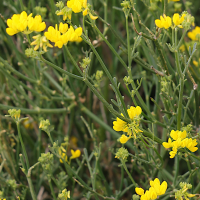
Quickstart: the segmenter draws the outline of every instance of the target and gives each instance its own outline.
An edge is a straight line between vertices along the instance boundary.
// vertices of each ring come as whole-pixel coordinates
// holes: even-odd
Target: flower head
[[[194,29],[190,32],[188,32],[188,37],[193,40],[196,41],[200,41],[200,27],[196,26],[195,29]]]
[[[178,149],[187,147],[191,152],[193,152],[197,151],[198,148],[196,147],[197,143],[195,138],[194,140],[191,138],[187,138],[187,134],[186,130],[182,131],[176,131],[172,130],[170,134],[171,139],[170,137],[168,140],[168,142],[163,142],[162,145],[166,148],[171,148],[172,146],[172,151],[170,151],[170,158],[174,158],[177,153]],[[172,140],[173,138],[173,142]]]
[[[181,25],[184,20],[184,18],[186,15],[187,14],[182,14],[182,16],[178,16],[180,15],[177,13],[174,14],[172,20],[173,18],[173,22],[175,27],[178,26],[179,28],[183,28],[183,26]]]
[[[19,120],[21,111],[22,110],[10,109],[9,108],[8,112],[11,117],[16,120]]]
[[[162,28],[169,29],[167,28],[171,27],[172,23],[172,21],[170,17],[165,15],[165,14],[162,16],[160,16],[160,19],[156,19],[155,22],[156,26],[160,28]]]
[[[49,27],[47,32],[44,33],[44,34],[48,40],[55,43],[55,47],[56,45],[58,48],[62,48],[64,44],[65,46],[69,41],[72,42],[78,42],[82,41],[82,38],[80,37],[82,34],[82,28],[80,27],[74,30],[74,28],[72,26],[68,27],[68,24],[63,24],[62,21],[59,25],[59,29],[57,23],[55,27],[55,28],[51,26]]]
[[[81,151],[79,149],[75,151],[72,149],[71,150],[72,157],[71,155],[70,159],[75,159],[79,157],[80,157],[81,153]]]
[[[70,198],[70,191],[68,191],[65,189],[61,191],[63,192],[58,195],[59,200],[68,200],[66,199]]]
[[[120,143],[125,144],[130,138],[131,137],[127,137],[124,133],[120,138],[120,140],[119,138]]]
[[[7,34],[11,36],[20,32],[24,33],[25,34],[29,34],[34,31],[39,32],[43,31],[46,27],[46,26],[45,22],[42,22],[42,19],[40,15],[35,16],[33,19],[32,14],[32,12],[29,16],[24,10],[21,14],[15,14],[9,19],[7,21],[8,28],[6,30]]]
[[[130,119],[131,119],[131,123],[128,123],[124,121],[117,117],[117,120],[113,122],[113,129],[116,131],[120,131],[127,132],[129,136],[129,139],[132,135],[136,138],[138,133],[141,132],[143,132],[139,129],[139,125],[140,117],[139,117],[142,112],[141,106],[140,108],[139,106],[135,107],[131,106],[130,109],[127,109],[128,114]],[[128,137],[124,138],[125,135],[119,139],[123,142],[128,141]],[[124,115],[122,114],[121,114],[122,116]]]
[[[140,200],[152,200],[157,199],[158,196],[165,194],[167,187],[167,182],[165,181],[162,182],[162,184],[160,184],[160,180],[157,178],[156,178],[152,181],[150,181],[150,186],[152,187],[148,188],[150,189],[145,191],[141,188],[137,188],[136,186],[135,190],[137,194],[141,196]]]

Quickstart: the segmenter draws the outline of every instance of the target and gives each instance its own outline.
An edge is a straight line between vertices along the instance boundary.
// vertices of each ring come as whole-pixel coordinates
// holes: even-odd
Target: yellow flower
[[[144,194],[144,190],[141,188],[136,187],[135,190],[135,192],[139,195],[143,195]]]
[[[75,151],[72,149],[71,150],[72,157],[71,155],[70,159],[75,159],[79,157],[80,157],[81,153],[81,151],[79,149]]]
[[[131,137],[127,137],[127,136],[123,134],[120,138],[119,142],[120,140],[120,143],[125,144],[130,138]]]
[[[32,12],[31,14],[27,16],[27,14],[24,10],[21,14],[15,14],[9,19],[7,21],[8,28],[6,30],[7,34],[11,36],[20,32],[24,33],[25,34],[29,34],[34,31],[39,32],[43,31],[46,27],[46,26],[45,22],[42,22],[42,19],[40,15],[35,16],[35,18],[32,17]]]
[[[150,181],[150,186],[151,186],[148,191],[147,189],[144,194],[144,190],[141,188],[137,188],[136,186],[135,190],[137,194],[141,196],[140,200],[152,200],[157,199],[158,196],[161,195],[165,194],[167,187],[167,182],[165,181],[163,181],[161,185],[160,182],[158,178],[155,178],[154,181]]]
[[[131,135],[132,137],[133,133],[136,139],[136,133],[141,132],[142,132],[139,128],[139,120],[140,120],[139,116],[142,112],[141,106],[140,108],[139,106],[135,107],[131,106],[130,109],[127,109],[128,114],[130,119],[131,119],[132,123],[128,123],[122,120],[117,117],[117,120],[113,122],[113,129],[116,131],[120,131],[127,132],[130,137]],[[122,116],[124,115],[122,114],[121,114]]]
[[[165,194],[167,187],[167,182],[165,181],[162,182],[162,184],[160,184],[160,180],[157,178],[155,178],[154,181],[150,181],[150,186],[154,188],[156,192],[157,195],[161,195]]]
[[[62,21],[59,25],[59,30],[57,25],[56,23],[55,28],[51,26],[49,27],[47,32],[44,33],[44,34],[48,40],[55,43],[54,47],[55,46],[59,47],[57,48],[61,48],[64,46],[62,45],[67,45],[68,41],[73,42],[81,42],[82,40],[82,38],[80,37],[82,34],[82,28],[80,27],[74,30],[74,29],[71,25],[69,29],[68,26],[68,24],[63,24]]]
[[[181,25],[184,20],[184,18],[186,15],[187,14],[182,14],[181,18],[178,13],[175,13],[173,16],[173,22],[176,28],[177,25],[179,28],[183,28],[183,26]]]
[[[188,37],[191,39],[195,41],[200,41],[200,27],[196,26],[195,29],[190,32],[188,32]]]
[[[170,17],[165,15],[161,16],[160,15],[160,20],[158,19],[155,20],[155,23],[157,27],[162,28],[169,29],[167,28],[171,27],[172,23],[172,21]]]
[[[84,2],[83,1],[85,0],[70,0],[68,1],[67,2],[67,7],[71,8],[74,13],[78,13],[82,11],[83,4]]]
[[[184,131],[182,132],[177,130],[177,131],[172,130],[170,133],[170,136],[175,140],[177,140],[179,138],[183,139],[186,138],[187,134],[186,131]]]
[[[66,199],[70,198],[70,191],[68,191],[65,189],[61,191],[63,192],[59,194],[58,197],[60,200],[68,200]]]
[[[168,140],[168,142],[163,142],[162,144],[165,148],[169,148],[172,147],[172,141],[170,137]]]
[[[187,147],[191,152],[193,152],[197,151],[198,148],[196,147],[197,143],[195,138],[194,140],[191,138],[185,138],[187,137],[187,133],[184,129],[184,131],[176,131],[172,130],[170,134],[171,139],[170,137],[168,140],[168,142],[163,142],[162,144],[165,148],[169,148],[172,147],[172,151],[170,151],[170,158],[174,158],[177,153],[178,149]],[[174,141],[172,143],[171,137]]]

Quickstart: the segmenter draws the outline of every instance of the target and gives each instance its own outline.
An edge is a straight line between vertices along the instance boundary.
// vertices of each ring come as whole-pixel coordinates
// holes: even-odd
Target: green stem
[[[164,0],[164,9],[163,14],[167,15],[167,10],[168,4],[168,0]]]
[[[132,63],[131,54],[130,41],[129,34],[128,19],[128,15],[126,16],[125,14],[126,18],[126,25],[127,39],[128,55],[128,70],[126,67],[129,76],[131,79],[132,81],[133,79],[133,77],[131,71],[131,61]],[[152,115],[148,108],[141,97],[141,96],[137,90],[136,91],[136,86],[133,80],[131,83],[132,88],[135,90],[135,93],[140,102],[141,105],[143,109],[147,112],[149,116],[153,116]]]
[[[2,104],[0,104],[0,110],[16,109],[18,110],[20,109],[22,113],[27,114],[38,114],[42,113],[49,114],[55,113],[53,114],[64,113],[69,112],[69,109],[68,108],[64,108],[50,109],[42,109],[38,107],[35,109],[29,109],[18,107],[11,106],[7,106]],[[75,102],[74,105],[75,107]]]
[[[185,36],[188,30],[186,29],[185,29],[183,34],[182,35],[180,40],[176,48],[178,50],[180,47]],[[173,30],[173,29],[172,28],[172,30]]]
[[[179,159],[178,155],[176,155],[175,160],[175,168],[174,166],[175,170],[174,168],[175,172],[175,173],[173,181],[173,186],[177,185],[176,184],[176,181],[178,176],[179,168]]]
[[[56,200],[58,199],[56,198],[54,190],[50,179],[48,180],[51,192],[53,196],[53,199]]]
[[[197,129],[199,126],[199,99],[198,90],[196,90],[198,89],[194,90],[195,95],[195,99],[196,113],[195,124]]]
[[[113,115],[123,120],[124,121],[128,122],[129,123],[132,121],[128,118],[126,118],[124,117],[115,110],[113,108],[98,92],[94,87],[88,80],[89,79],[85,78],[84,81],[86,84],[98,98],[107,108]]]
[[[18,133],[20,141],[22,148],[23,154],[25,158],[26,162],[27,169],[25,170],[29,171],[27,170],[31,167],[30,166],[27,154],[23,141],[21,134],[20,127],[20,122],[18,121],[17,123],[16,121]]]
[[[184,84],[184,80],[182,79],[180,79],[180,86],[179,99],[178,104],[177,119],[177,130],[180,130],[181,126],[181,122],[182,108],[182,104],[183,94]]]
[[[128,175],[135,187],[137,187],[137,186],[136,182],[135,182],[127,168],[125,163],[123,162],[121,162],[124,168]]]
[[[67,45],[65,45],[65,48],[67,53],[71,60],[73,64],[79,72],[81,75],[82,77],[83,75],[83,74],[80,68],[72,56],[68,49]]]
[[[103,2],[104,8],[104,20],[107,21],[108,21],[107,17],[108,15],[107,14],[107,10],[108,0],[105,0],[105,2]],[[107,27],[105,23],[104,24],[104,33],[106,33],[106,29]]]
[[[23,1],[22,0],[18,0],[20,1],[21,10],[24,11],[25,9],[24,8]]]
[[[41,60],[45,63],[49,65],[58,71],[60,71],[62,73],[67,75],[71,77],[79,80],[83,80],[83,78],[79,76],[73,74],[69,72],[64,70],[61,68],[46,60],[41,56]]]
[[[175,52],[175,57],[176,67],[180,78],[183,79],[184,78],[182,72],[179,59],[179,55],[178,54],[179,50],[178,48]],[[178,30],[179,29],[175,28],[175,45],[177,48],[177,34]]]
[[[121,94],[117,85],[113,79],[110,73],[105,65],[103,61],[94,47],[88,38],[86,39],[84,36],[83,39],[91,48],[96,56],[102,67],[104,71],[108,77],[112,84],[115,89],[116,93],[117,97],[118,96],[123,107],[124,113],[123,113],[125,117],[129,118],[129,117],[126,106]]]

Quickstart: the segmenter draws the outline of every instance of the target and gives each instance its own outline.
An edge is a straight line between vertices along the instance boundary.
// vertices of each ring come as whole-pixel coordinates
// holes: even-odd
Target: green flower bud
[[[126,162],[129,155],[129,154],[128,150],[123,147],[120,147],[122,148],[118,149],[117,153],[114,155],[116,155],[115,158],[117,158],[123,161],[124,162]]]
[[[19,120],[21,111],[22,110],[10,109],[9,108],[8,112],[13,119],[15,120]]]

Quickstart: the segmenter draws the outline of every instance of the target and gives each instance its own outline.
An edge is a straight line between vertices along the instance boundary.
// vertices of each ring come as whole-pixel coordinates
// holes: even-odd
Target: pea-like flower
[[[82,38],[80,37],[82,34],[82,28],[80,27],[74,30],[74,29],[71,25],[69,29],[68,26],[68,24],[63,24],[62,21],[59,25],[59,29],[58,30],[58,25],[56,23],[55,28],[51,26],[49,27],[47,32],[44,33],[44,34],[48,40],[55,43],[54,47],[55,46],[59,47],[57,48],[61,48],[64,46],[62,45],[67,45],[68,42],[81,42],[82,40]]]
[[[87,4],[87,0],[69,0],[67,3],[67,7],[71,8],[74,13],[78,13],[83,12],[83,16],[87,16],[85,15],[89,14],[89,16],[92,20],[96,20],[98,18],[97,16],[93,16],[91,13],[89,8]]]
[[[150,186],[151,186],[148,191],[147,189],[144,193],[144,190],[141,188],[136,187],[135,190],[137,194],[141,196],[140,199],[141,200],[153,200],[155,199],[159,196],[165,194],[165,193],[167,189],[167,182],[165,181],[162,182],[162,184],[160,184],[160,180],[157,178],[155,178],[154,181],[150,181]]]
[[[170,158],[174,158],[177,153],[178,149],[187,147],[186,148],[188,149],[192,152],[194,152],[198,150],[199,149],[195,146],[197,145],[196,139],[188,138],[187,137],[187,133],[184,129],[184,131],[176,131],[172,130],[170,134],[171,139],[170,137],[168,140],[168,142],[163,142],[162,145],[166,148],[171,148],[172,146],[172,151],[170,151]],[[173,138],[173,142],[172,140]]]
[[[142,132],[139,128],[140,117],[139,117],[142,112],[142,110],[140,106],[135,107],[131,106],[130,109],[127,109],[128,115],[132,122],[130,123],[128,123],[124,121],[117,117],[117,120],[113,122],[113,129],[116,131],[121,131],[126,132],[129,136],[129,137],[125,137],[125,135],[120,138],[120,142],[123,143],[127,142],[130,137],[132,136],[134,136],[135,139],[137,135],[140,132]],[[122,116],[124,115],[122,114],[121,114]]]
[[[71,150],[72,157],[71,155],[70,159],[75,159],[79,157],[80,157],[81,153],[81,151],[79,149],[75,151],[72,149]]]
[[[190,32],[188,32],[188,37],[194,41],[200,41],[200,27],[196,26],[195,29]]]
[[[182,14],[182,16],[181,16],[177,13],[176,12],[173,16],[173,22],[175,27],[178,26],[179,28],[183,28],[183,26],[181,25],[184,20],[184,18],[186,15],[187,14]]]
[[[160,19],[156,19],[155,22],[156,26],[160,28],[162,28],[169,29],[167,28],[171,27],[172,23],[171,17],[167,16],[165,14],[162,16],[160,16]]]
[[[34,31],[39,32],[43,31],[46,27],[46,26],[45,22],[42,22],[42,19],[40,15],[35,16],[33,19],[32,14],[32,12],[29,16],[24,10],[21,14],[15,14],[9,19],[7,21],[8,28],[6,30],[7,34],[11,36],[16,34],[20,32],[24,33],[25,34],[29,34]]]

